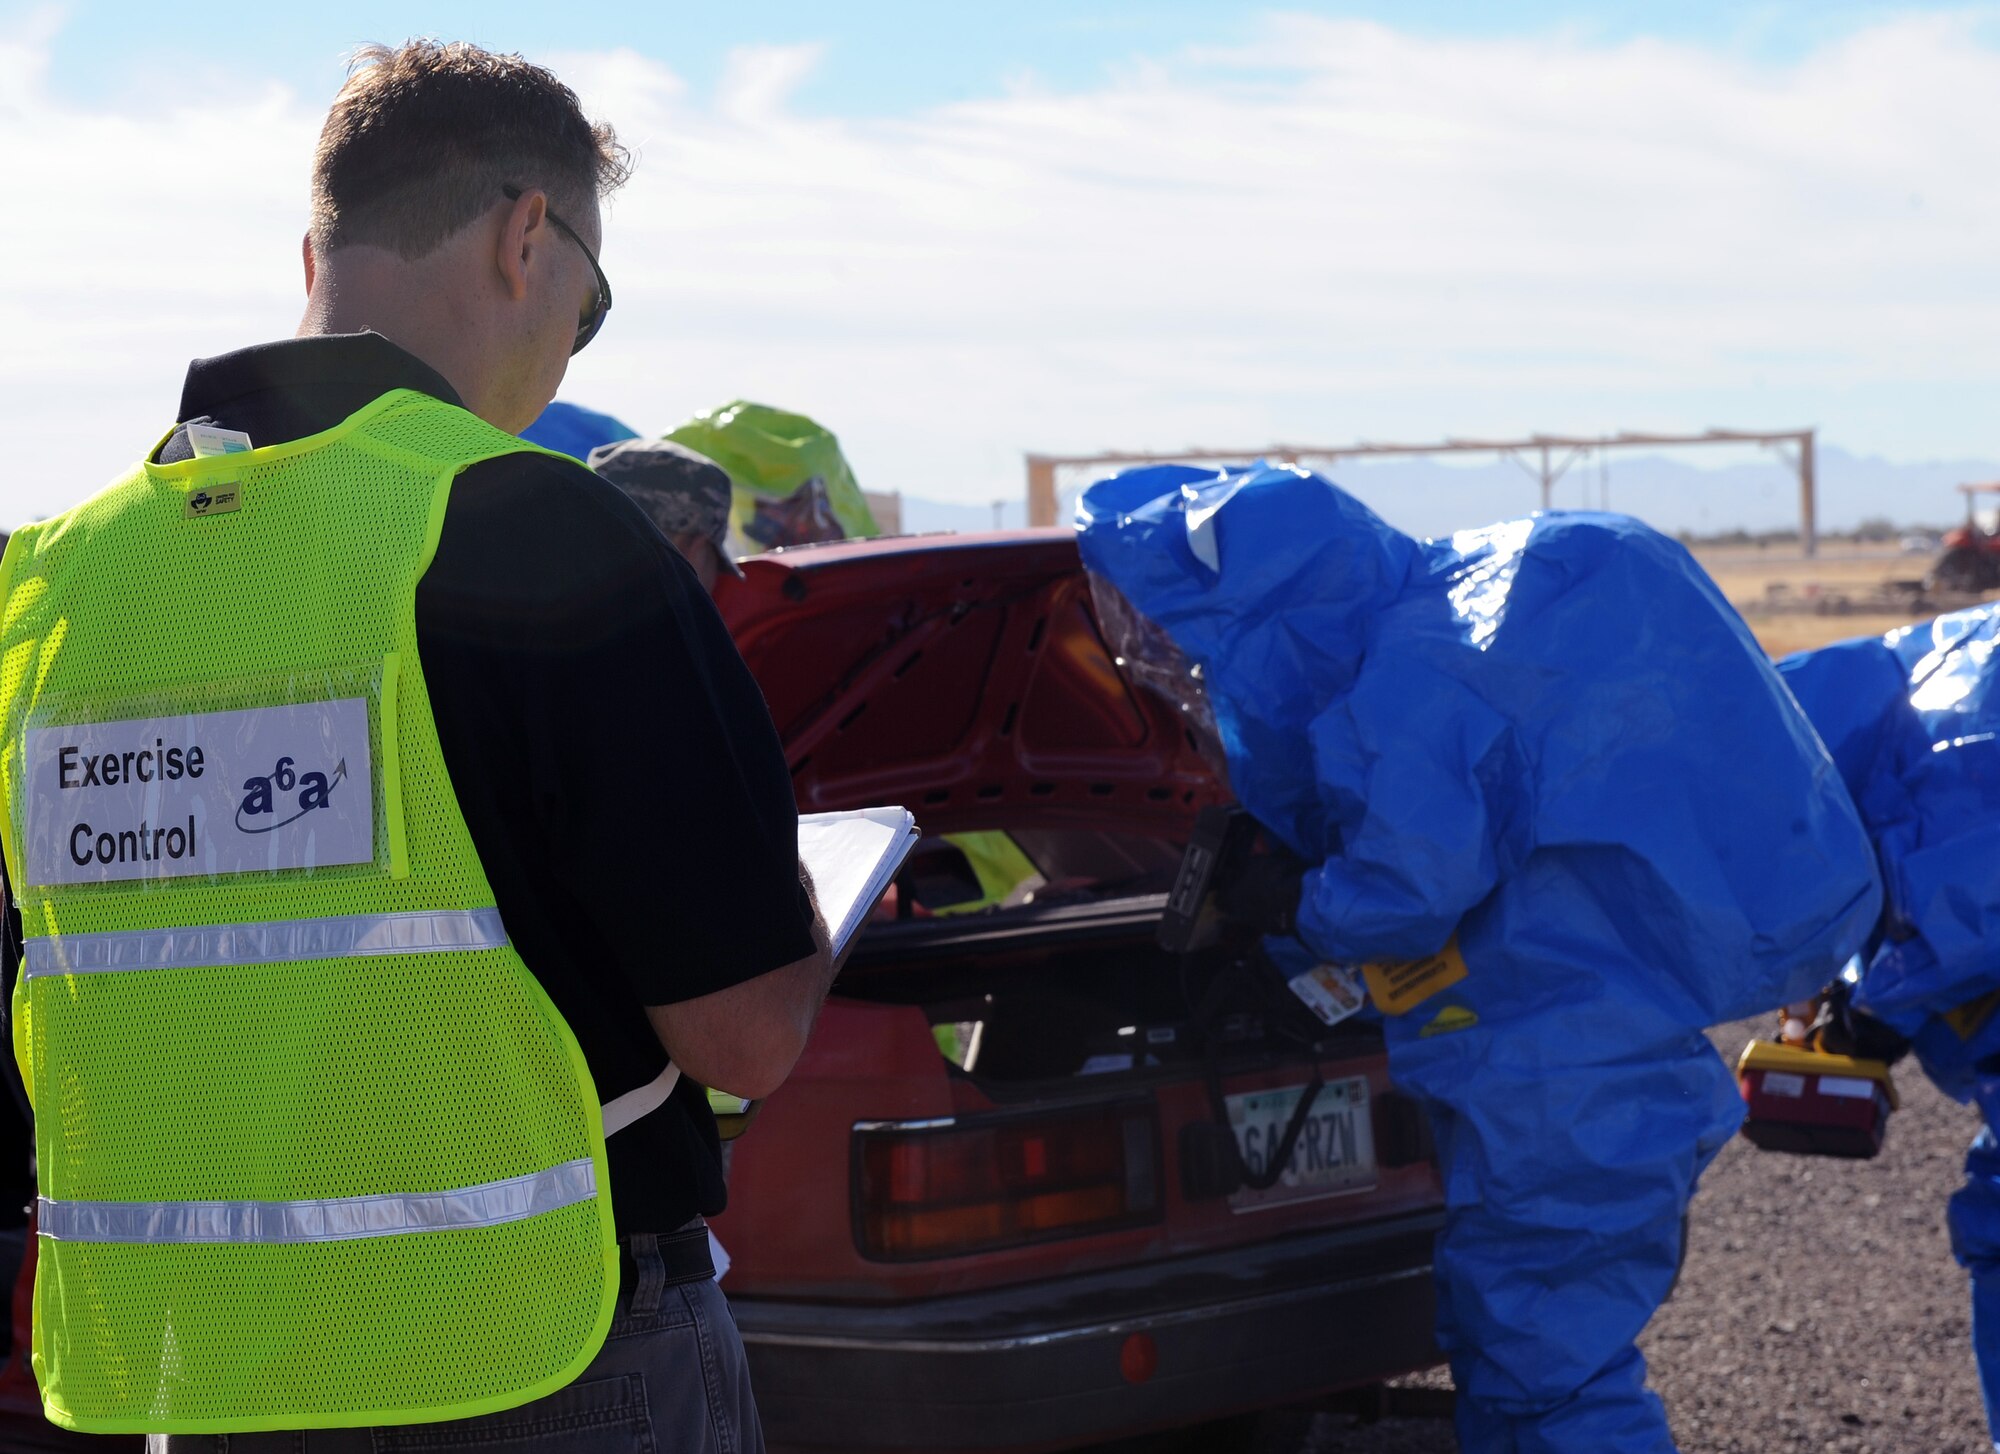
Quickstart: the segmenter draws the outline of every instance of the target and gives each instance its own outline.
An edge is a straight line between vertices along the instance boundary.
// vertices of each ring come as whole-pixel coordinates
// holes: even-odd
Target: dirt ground
[[[1640,1340],[1684,1454],[1985,1454],[1990,1451],[1970,1349],[1965,1277],[1951,1259],[1943,1216],[1978,1116],[1935,1093],[1913,1064],[1896,1071],[1904,1108],[1893,1117],[1883,1154],[1871,1163],[1785,1157],[1734,1140],[1706,1173],[1694,1204],[1688,1257],[1680,1286]],[[1389,1419],[1361,1429],[1345,1416],[1289,1414],[1269,1416],[1248,1447],[1258,1454],[1448,1454],[1457,1447],[1448,1422]],[[1718,1029],[1712,1039],[1731,1061],[1757,1026],[1746,1024]]]
[[[1775,657],[1853,637],[1878,634],[1936,613],[1935,608],[1884,605],[1880,598],[1890,583],[1920,581],[1930,562],[1928,557],[1908,555],[1890,547],[1867,547],[1828,542],[1813,559],[1789,547],[1697,547],[1694,555],[1741,612],[1768,651]]]

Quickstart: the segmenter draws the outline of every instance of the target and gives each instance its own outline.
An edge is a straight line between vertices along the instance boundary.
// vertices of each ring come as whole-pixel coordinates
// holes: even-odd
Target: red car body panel
[[[971,1084],[949,1084],[920,1011],[831,1001],[792,1080],[761,1108],[752,1130],[733,1146],[729,1177],[731,1211],[711,1220],[733,1263],[725,1285],[732,1297],[792,1297],[870,1301],[910,1300],[988,1289],[1212,1251],[1319,1227],[1351,1209],[1371,1219],[1427,1209],[1437,1202],[1436,1174],[1427,1162],[1382,1171],[1372,1192],[1238,1213],[1222,1198],[1180,1204],[1157,1222],[1066,1239],[924,1261],[892,1262],[866,1259],[857,1247],[844,1185],[829,1185],[826,1173],[848,1170],[844,1149],[857,1122],[966,1116],[1003,1109]],[[1180,1186],[1179,1127],[1211,1118],[1200,1085],[1187,1081],[1157,1088],[1163,1185]],[[1298,1085],[1309,1073],[1302,1063],[1229,1078],[1231,1094]],[[1365,1075],[1374,1102],[1390,1090],[1380,1056],[1326,1069],[1329,1075]],[[886,1060],[874,1074],[844,1074],[832,1061],[880,1050]],[[929,1051],[930,1066],[909,1066],[912,1051]],[[901,1061],[903,1076],[891,1072],[890,1061]],[[841,1046],[822,1057],[820,1046]]]
[[[716,602],[759,682],[785,744],[802,813],[894,802],[911,808],[927,833],[1071,823],[1181,838],[1199,807],[1227,796],[1173,707],[1129,686],[1102,640],[1072,533],[1034,530],[1014,534],[868,541],[774,553],[745,562],[746,579],[723,581]]]

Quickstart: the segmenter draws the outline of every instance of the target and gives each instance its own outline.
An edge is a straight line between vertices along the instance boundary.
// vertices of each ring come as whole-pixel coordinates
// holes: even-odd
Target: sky
[[[1628,3],[1105,4],[1101,3],[558,6],[515,4],[14,4],[0,0],[0,173],[13,206],[0,246],[0,407],[16,468],[0,474],[0,516],[44,515],[90,493],[172,424],[186,360],[293,332],[302,301],[298,253],[312,140],[353,44],[421,32],[472,39],[552,65],[639,153],[636,176],[607,207],[604,258],[618,305],[562,392],[650,433],[738,396],[807,412],[836,430],[865,486],[969,506],[1022,495],[1022,453],[1607,430],[1818,427],[1830,445],[1898,462],[2000,458],[2000,185],[2000,5]]]

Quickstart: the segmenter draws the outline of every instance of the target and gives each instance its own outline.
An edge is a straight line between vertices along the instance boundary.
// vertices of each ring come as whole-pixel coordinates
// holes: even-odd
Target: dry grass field
[[[1936,614],[1936,607],[1868,609],[1868,603],[1890,583],[1918,580],[1930,563],[1929,557],[1905,554],[1892,547],[1826,543],[1816,558],[1807,558],[1794,547],[1781,546],[1763,549],[1753,546],[1697,547],[1694,555],[1748,620],[1759,640],[1774,657],[1858,636],[1876,634]]]

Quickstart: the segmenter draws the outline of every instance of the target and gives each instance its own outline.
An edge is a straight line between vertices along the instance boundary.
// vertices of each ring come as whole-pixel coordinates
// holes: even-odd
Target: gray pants
[[[486,1454],[763,1454],[764,1443],[749,1384],[743,1347],[725,1298],[712,1280],[668,1284],[654,1236],[642,1234],[629,1239],[635,1274],[621,1290],[614,1320],[602,1351],[576,1381],[553,1394],[505,1412],[449,1422],[364,1429],[217,1435],[150,1435],[147,1454],[379,1454],[477,1450]]]

